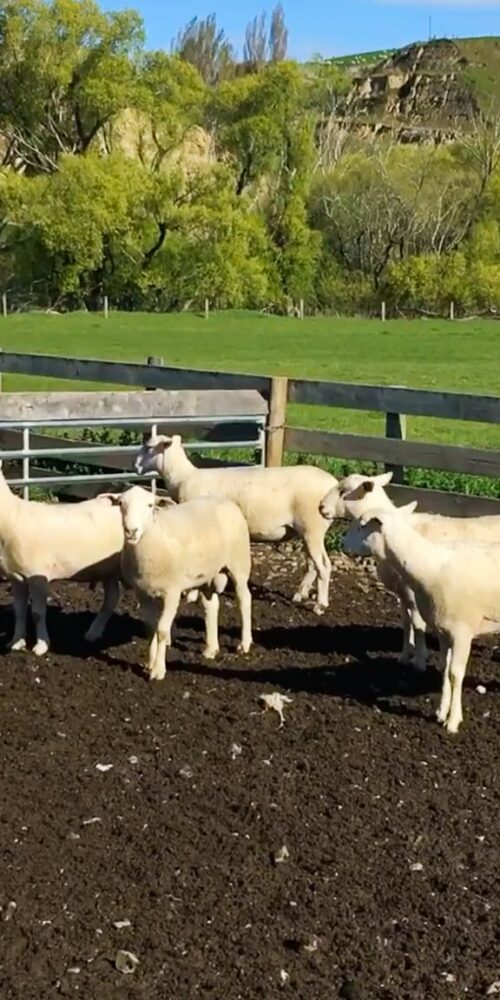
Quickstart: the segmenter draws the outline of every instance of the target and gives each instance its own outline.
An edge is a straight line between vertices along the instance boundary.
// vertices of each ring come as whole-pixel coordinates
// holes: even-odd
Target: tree
[[[174,51],[184,60],[195,66],[205,83],[212,86],[231,75],[234,68],[235,56],[233,48],[223,29],[218,28],[215,14],[211,14],[206,19],[200,20],[195,17],[181,30],[173,44]]]
[[[241,194],[259,178],[270,173],[280,176],[289,169],[289,152],[294,144],[294,135],[308,133],[301,170],[311,165],[307,158],[312,151],[314,122],[306,107],[308,86],[298,66],[289,62],[276,65],[267,65],[259,74],[239,78],[219,88],[212,103],[211,112],[219,153],[222,157],[229,153],[234,164],[236,193]],[[294,162],[293,170],[297,170],[298,163]]]
[[[251,69],[257,69],[267,61],[268,53],[267,18],[266,13],[264,11],[247,24],[245,32],[245,40],[243,54],[243,60],[246,66]]]
[[[269,42],[270,58],[272,62],[284,61],[287,57],[288,45],[288,30],[286,26],[283,7],[280,2],[272,11],[269,38]]]
[[[243,58],[245,66],[251,70],[256,70],[267,62],[278,62],[286,60],[288,45],[288,31],[286,27],[283,6],[277,5],[272,12],[269,31],[267,27],[267,14],[263,12],[252,20],[247,26],[245,34],[245,40]]]
[[[5,147],[3,163],[18,170],[35,173],[56,171],[62,154],[85,153],[101,131],[119,111],[133,103],[137,63],[143,39],[142,21],[134,12],[103,13],[93,0],[0,0],[0,131]]]
[[[148,165],[153,172],[160,170],[171,153],[180,147],[194,126],[202,126],[207,95],[205,86],[196,68],[177,56],[169,56],[162,52],[146,53],[142,68],[135,109],[139,112],[137,126],[137,152],[144,165]]]

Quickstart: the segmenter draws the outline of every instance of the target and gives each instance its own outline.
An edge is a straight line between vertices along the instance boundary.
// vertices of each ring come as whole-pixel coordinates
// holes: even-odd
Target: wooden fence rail
[[[183,369],[171,366],[28,354],[0,351],[0,373],[11,373],[76,381],[83,380],[127,387],[134,386],[178,391],[195,390],[217,390],[221,395],[227,390],[256,389],[269,404],[268,433],[268,463],[275,465],[281,464],[284,450],[381,463],[395,471],[394,496],[417,499],[422,509],[457,514],[500,513],[500,501],[432,490],[417,490],[403,485],[405,467],[429,468],[449,472],[500,478],[500,451],[404,440],[406,415],[500,424],[500,397],[451,392],[301,379],[272,378],[256,374]],[[386,415],[386,437],[355,435],[287,426],[286,413],[288,403],[326,406],[382,413]]]

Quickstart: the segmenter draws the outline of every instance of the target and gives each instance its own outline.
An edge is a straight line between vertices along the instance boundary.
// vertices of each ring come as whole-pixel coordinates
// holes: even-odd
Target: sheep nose
[[[125,530],[125,535],[128,541],[133,542],[137,540],[139,533],[138,528],[130,528]]]

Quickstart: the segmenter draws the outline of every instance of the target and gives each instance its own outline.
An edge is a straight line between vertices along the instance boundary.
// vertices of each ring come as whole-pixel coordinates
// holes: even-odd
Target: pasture
[[[236,652],[238,617],[231,597],[222,602],[221,657],[211,665],[202,660],[202,620],[198,609],[184,605],[177,621],[165,681],[147,684],[140,668],[148,651],[131,601],[124,599],[100,648],[88,649],[81,640],[97,598],[76,585],[57,585],[49,620],[55,648],[42,663],[23,653],[2,656],[0,713],[3,761],[1,843],[3,860],[0,989],[2,1000],[49,1000],[57,996],[110,1000],[192,1000],[196,997],[233,1000],[269,1000],[290,995],[305,1000],[440,1000],[482,996],[499,975],[497,824],[500,793],[496,766],[500,733],[498,666],[492,642],[476,643],[464,690],[465,722],[457,737],[447,737],[434,720],[440,680],[433,651],[430,672],[420,677],[396,663],[400,640],[395,602],[364,572],[341,560],[334,564],[331,607],[320,623],[308,609],[291,605],[290,597],[298,577],[296,548],[287,546],[270,558],[268,547],[257,546],[253,572],[255,645],[247,658]],[[275,691],[289,695],[283,729],[275,712],[262,710],[258,695]],[[117,972],[114,959],[123,948],[140,960],[132,976]],[[0,592],[0,635],[3,644],[11,627],[6,589]],[[286,846],[289,856],[277,864],[274,855]]]
[[[0,347],[8,350],[121,360],[139,361],[150,355],[162,357],[167,365],[382,384],[494,394],[500,394],[500,325],[494,320],[459,322],[426,320],[383,322],[358,318],[319,317],[300,320],[241,312],[212,313],[208,321],[195,313],[171,314],[111,313],[107,321],[100,315],[80,313],[60,316],[34,314],[10,316],[0,324]],[[448,443],[500,447],[500,436],[495,427],[450,421],[413,418],[407,423],[410,438]],[[289,408],[294,423],[328,429],[366,433],[383,433],[382,415],[302,406]],[[5,375],[3,381],[4,389],[64,389],[62,381],[46,379],[27,380],[21,376]],[[79,381],[77,388],[97,388]]]

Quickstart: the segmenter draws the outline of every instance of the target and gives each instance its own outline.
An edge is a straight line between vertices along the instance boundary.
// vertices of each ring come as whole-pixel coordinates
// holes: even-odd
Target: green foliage
[[[178,37],[174,54],[146,51],[142,22],[133,11],[104,12],[95,0],[0,0],[0,223],[1,285],[13,306],[100,307],[103,295],[125,309],[177,310],[200,305],[205,297],[221,307],[256,308],[293,313],[302,298],[308,311],[357,312],[377,310],[383,297],[393,309],[448,311],[450,298],[462,312],[496,306],[500,298],[500,128],[485,111],[458,143],[448,147],[396,146],[387,139],[359,140],[340,121],[351,85],[342,60],[315,59],[305,67],[285,58],[288,36],[281,5],[248,25],[245,63],[238,64],[230,42],[213,15],[191,21]],[[492,75],[494,48],[477,39],[466,58]]]

